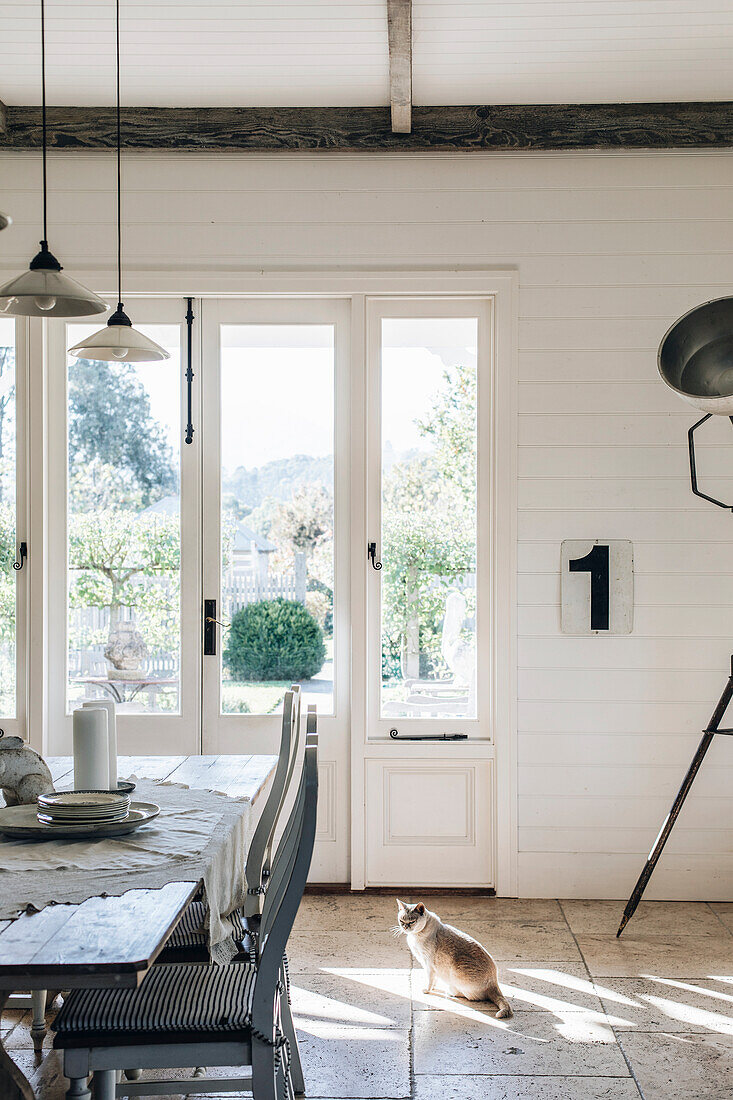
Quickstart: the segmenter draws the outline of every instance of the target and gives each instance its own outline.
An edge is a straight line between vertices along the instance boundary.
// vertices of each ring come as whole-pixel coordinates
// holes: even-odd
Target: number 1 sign
[[[633,544],[626,540],[565,540],[561,548],[561,571],[562,632],[573,635],[630,633],[633,626]]]

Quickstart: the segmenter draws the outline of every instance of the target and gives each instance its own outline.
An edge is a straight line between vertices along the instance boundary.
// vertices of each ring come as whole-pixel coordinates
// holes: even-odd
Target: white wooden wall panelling
[[[603,700],[598,706],[589,705],[588,701],[571,699],[551,706],[548,701],[520,699],[518,727],[521,732],[543,732],[549,735],[588,731],[599,733],[615,730],[626,730],[664,734],[669,731],[700,733],[712,708],[702,701],[663,702]],[[557,763],[562,766],[567,762],[559,755],[559,745]],[[650,795],[657,794],[657,787],[649,790]],[[566,765],[572,766],[572,759]]]
[[[733,564],[733,518],[693,500],[687,487],[685,436],[694,416],[656,381],[656,347],[667,326],[691,305],[732,292],[733,226],[729,211],[733,166],[729,153],[589,154],[458,157],[288,157],[132,156],[126,161],[130,270],[136,291],[175,290],[175,268],[181,261],[198,269],[198,291],[213,287],[227,271],[229,293],[252,287],[252,272],[263,267],[262,287],[271,286],[282,268],[442,265],[458,271],[517,264],[520,284],[519,403],[519,699],[519,891],[532,895],[627,896],[726,675],[733,634],[728,587]],[[574,639],[561,636],[555,599],[560,540],[593,536],[634,540],[637,590],[634,633],[627,638]],[[733,868],[729,837],[731,744],[714,745],[650,888],[650,896],[730,896]],[[106,154],[52,154],[54,238],[71,274],[112,273],[114,164]],[[3,189],[18,204],[17,225],[4,236],[3,270],[25,262],[35,243],[40,175],[37,155],[25,154],[0,160]],[[733,469],[724,426],[714,426],[701,450],[701,466],[722,488]],[[351,761],[356,790],[364,790],[359,761]],[[159,254],[149,271],[151,243]],[[354,853],[361,842],[355,821]]]
[[[635,574],[634,593],[636,607],[665,606],[671,601],[678,607],[707,605],[729,607],[733,604],[733,574],[729,570],[720,574],[682,574]],[[560,573],[548,573],[524,574],[519,578],[518,601],[520,605],[534,605],[549,604],[557,607],[560,589]],[[694,555],[688,555],[689,564],[694,567]]]
[[[597,851],[607,851],[614,830],[621,827],[642,828],[652,830],[652,841],[657,834],[660,823],[669,809],[670,799],[663,796],[644,798],[626,796],[616,797],[574,797],[561,800],[547,796],[538,798],[525,796],[521,800],[520,828],[536,827],[551,830],[555,828],[576,829],[579,837],[588,828],[605,829],[608,833]],[[687,829],[725,829],[728,819],[724,816],[729,799],[708,797],[690,802],[685,808],[685,816],[678,822],[681,833]],[[697,850],[703,852],[707,850],[701,845]],[[644,847],[644,855],[648,854],[648,846]],[[728,849],[712,849],[724,851]]]
[[[697,734],[672,731],[661,734],[631,734],[609,730],[602,733],[572,733],[551,735],[544,733],[520,733],[518,737],[518,754],[520,765],[555,765],[559,754],[565,759],[574,759],[578,765],[593,767],[617,766],[621,760],[628,767],[655,767],[662,760],[666,766],[684,770],[688,766],[699,739]],[[724,748],[717,756],[720,764],[730,767]]]
[[[733,538],[729,541],[701,542],[691,551],[688,541],[671,540],[662,542],[637,540],[634,547],[635,575],[679,574],[694,575],[711,573],[717,575],[727,575],[733,568]],[[558,546],[554,542],[526,541],[519,549],[519,575],[555,571],[559,558]],[[633,644],[633,639],[628,639],[629,644]],[[604,639],[598,638],[603,645]]]
[[[565,447],[559,446],[523,447],[519,463],[519,478],[541,482],[547,479],[558,478],[572,479],[582,472],[583,477],[594,478],[644,479],[661,478],[673,480],[684,488],[688,484],[689,471],[686,441],[677,445],[647,445],[620,447]],[[733,432],[728,424],[729,439],[726,444],[701,444],[698,449],[698,468],[702,477],[733,480],[733,455],[731,451]],[[720,427],[726,427],[721,418]]]
[[[608,844],[601,841],[598,852],[580,853],[575,850],[553,853],[550,859],[545,852],[519,852],[519,879],[522,896],[535,897],[551,897],[559,892],[568,897],[625,898],[630,884],[634,884],[648,852],[645,846],[643,853],[608,853]],[[665,852],[645,893],[645,900],[673,899],[678,900],[729,900],[733,873],[733,855],[719,849],[711,852],[700,845],[701,851],[682,854]],[[659,826],[651,830],[652,843]]]
[[[154,186],[128,187],[136,201],[125,220],[128,225],[154,225],[178,216],[191,225],[201,220],[193,216],[216,203],[217,223],[239,225],[306,225],[315,221],[336,227],[386,219],[393,224],[505,224],[532,221],[569,224],[582,230],[583,225],[685,222],[716,221],[727,227],[731,220],[732,186],[717,188],[599,189],[576,193],[566,190],[463,188],[389,187],[382,184],[372,189],[348,190],[341,187],[317,188],[308,193],[308,208],[299,205],[304,192],[298,185],[298,174],[295,170],[270,187],[249,187],[240,173],[237,186],[196,188],[171,193]],[[111,185],[101,189],[81,185],[78,189],[54,188],[58,203],[77,202],[89,212],[85,223],[107,226],[115,194]],[[33,225],[37,214],[37,196],[15,186],[3,191],[5,205],[13,208],[14,225]],[[125,172],[135,180],[137,162],[127,159],[135,154],[126,153]],[[660,292],[649,287],[641,301],[656,297]],[[243,194],[249,199],[246,209],[241,208]],[[696,197],[700,203],[699,210],[691,207]]]
[[[725,662],[729,645],[728,639],[654,638],[633,636],[629,645],[618,644],[626,640],[624,636],[598,637],[598,644],[593,646],[590,653],[587,638],[555,635],[550,637],[520,639],[518,661],[520,670],[577,668],[605,670],[621,669],[700,670],[714,671],[719,677],[721,665]]]

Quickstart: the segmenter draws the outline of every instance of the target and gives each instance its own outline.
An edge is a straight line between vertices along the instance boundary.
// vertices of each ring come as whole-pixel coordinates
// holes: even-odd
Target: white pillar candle
[[[109,778],[109,753],[106,708],[77,708],[73,713],[74,786],[76,790],[106,790]]]
[[[95,700],[82,703],[83,708],[91,709],[102,708],[106,710],[108,716],[107,721],[108,748],[109,760],[108,785],[110,790],[116,790],[118,783],[117,748],[116,713],[116,703],[112,700]]]

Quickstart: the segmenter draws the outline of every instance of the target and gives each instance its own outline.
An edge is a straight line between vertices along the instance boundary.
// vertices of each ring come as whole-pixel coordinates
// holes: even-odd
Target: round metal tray
[[[41,823],[38,819],[36,805],[13,806],[0,809],[0,833],[14,839],[38,841],[60,839],[98,839],[123,836],[132,832],[155,818],[160,812],[160,807],[151,803],[133,802],[126,818],[120,821],[103,824],[73,825],[58,824],[50,825]]]

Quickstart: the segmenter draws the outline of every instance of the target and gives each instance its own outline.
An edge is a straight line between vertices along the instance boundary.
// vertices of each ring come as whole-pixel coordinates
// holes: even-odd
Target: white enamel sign
[[[561,547],[561,581],[562,633],[575,635],[631,633],[633,626],[633,545],[627,540],[600,540],[565,540]]]

